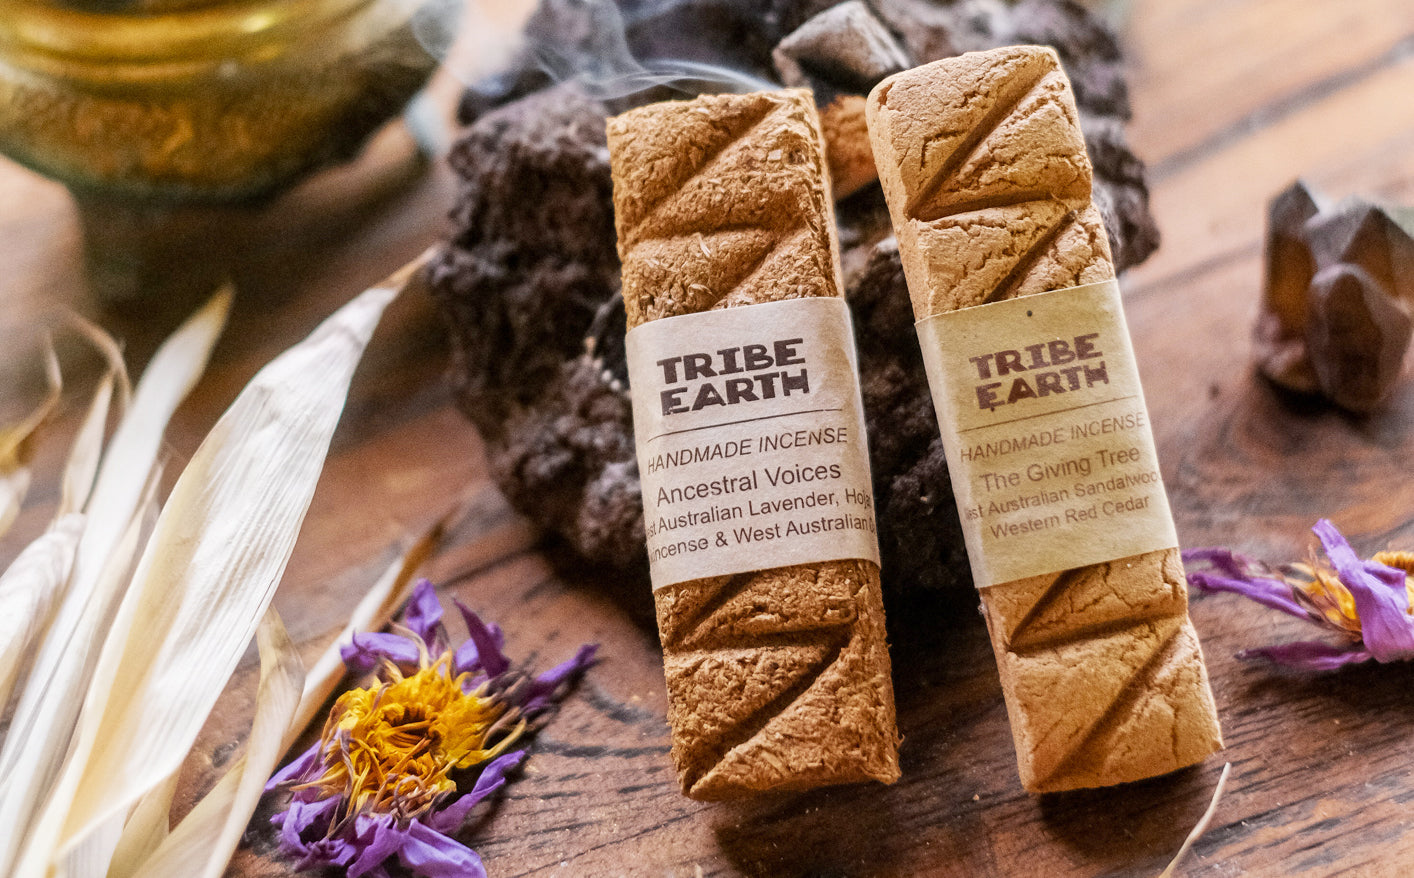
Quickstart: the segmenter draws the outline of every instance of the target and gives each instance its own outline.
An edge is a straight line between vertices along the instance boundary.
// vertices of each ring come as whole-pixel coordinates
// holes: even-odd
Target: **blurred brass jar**
[[[413,36],[412,17],[424,0],[74,0],[65,6],[54,0],[0,0],[0,152],[75,189],[146,202],[223,202],[255,199],[275,192],[316,167],[350,157],[379,125],[397,113],[428,77],[437,63]]]

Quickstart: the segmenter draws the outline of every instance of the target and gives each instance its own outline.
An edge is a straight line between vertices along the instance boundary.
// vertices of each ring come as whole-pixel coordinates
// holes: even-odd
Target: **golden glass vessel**
[[[268,196],[319,166],[350,157],[373,131],[402,108],[435,68],[437,62],[414,38],[412,20],[424,0],[71,0],[0,0],[0,152],[81,192],[86,190],[146,202],[232,202]]]

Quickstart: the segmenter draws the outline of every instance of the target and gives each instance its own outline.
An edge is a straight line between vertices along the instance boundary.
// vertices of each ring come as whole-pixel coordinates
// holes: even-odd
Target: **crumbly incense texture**
[[[654,592],[670,702],[674,758],[685,794],[697,799],[725,799],[763,792],[898,777],[897,736],[878,567],[871,562],[849,560],[794,566],[676,584]],[[653,104],[609,120],[608,133],[624,300],[629,327],[669,316],[792,298],[842,295],[837,246],[816,110],[808,91],[788,90]]]
[[[874,153],[894,224],[916,317],[1109,279],[1115,275],[1106,234],[1091,199],[1091,172],[1070,88],[1052,49],[1011,47],[936,62],[886,79],[870,94],[867,110]],[[1034,793],[1103,786],[1155,776],[1198,762],[1221,746],[1220,729],[1197,638],[1188,617],[1183,571],[1176,548],[991,586],[980,592],[1011,722],[1022,783]]]
[[[843,199],[877,180],[865,117],[865,98],[860,95],[841,95],[820,110],[820,117],[832,190],[835,199]]]

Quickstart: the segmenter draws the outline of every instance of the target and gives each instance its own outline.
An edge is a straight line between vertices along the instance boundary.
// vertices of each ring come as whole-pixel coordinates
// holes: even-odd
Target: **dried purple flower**
[[[535,677],[514,670],[503,653],[504,633],[459,603],[470,637],[454,650],[449,641],[435,589],[425,579],[417,584],[402,621],[391,633],[358,634],[340,652],[350,671],[376,675],[370,685],[345,692],[334,704],[319,741],[271,779],[266,789],[285,788],[293,792],[289,806],[271,820],[280,830],[280,850],[296,858],[297,870],[341,866],[349,877],[389,878],[387,867],[394,858],[413,874],[434,878],[485,876],[479,856],[453,838],[474,806],[507,784],[506,774],[524,760],[525,750],[509,750],[533,718],[555,703],[566,683],[591,663],[597,647],[587,644],[563,664]]]
[[[1241,651],[1238,658],[1260,657],[1302,670],[1331,670],[1372,659],[1384,663],[1414,658],[1414,618],[1410,611],[1414,589],[1414,553],[1382,551],[1369,560],[1361,560],[1330,520],[1322,519],[1312,528],[1324,548],[1326,561],[1313,556],[1307,564],[1290,564],[1276,571],[1261,562],[1221,548],[1194,549],[1183,552],[1184,564],[1205,567],[1188,573],[1188,584],[1203,591],[1235,593],[1308,621],[1340,636],[1338,642],[1306,641]]]

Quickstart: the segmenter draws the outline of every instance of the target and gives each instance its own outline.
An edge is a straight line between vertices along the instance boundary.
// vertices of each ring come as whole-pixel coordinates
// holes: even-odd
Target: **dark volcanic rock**
[[[486,438],[495,476],[514,504],[551,530],[567,534],[574,548],[595,559],[624,562],[642,554],[643,537],[629,405],[623,391],[623,314],[619,306],[616,333],[606,326],[604,348],[619,350],[612,362],[602,361],[585,336],[597,312],[618,302],[619,266],[615,248],[603,106],[569,87],[557,87],[525,98],[483,118],[459,140],[449,160],[463,182],[453,217],[456,233],[429,268],[429,280],[451,324],[459,404]]]
[[[460,137],[448,160],[462,182],[452,217],[455,233],[431,270],[431,281],[442,300],[454,334],[454,373],[460,377],[463,404],[485,436],[499,438],[507,428],[504,421],[519,409],[536,403],[542,389],[558,372],[561,364],[581,353],[586,328],[600,305],[617,293],[619,284],[603,106],[566,87],[536,93],[485,118]]]
[[[451,238],[431,269],[432,288],[452,328],[458,402],[485,436],[495,476],[512,504],[586,558],[646,579],[643,525],[623,351],[624,328],[604,126],[607,114],[664,94],[619,96],[610,82],[545,87],[534,58],[561,37],[561,52],[605,43],[585,22],[582,0],[546,0],[530,26],[531,42],[521,61],[496,80],[469,92],[461,108],[470,125],[453,151],[452,166],[462,180]],[[837,204],[847,297],[855,316],[886,587],[948,586],[970,582],[963,541],[913,326],[913,316],[882,195],[875,183]],[[1142,261],[1157,245],[1141,165],[1123,141],[1129,103],[1113,36],[1076,4],[1063,0],[956,0],[875,0],[870,5],[917,63],[958,52],[1023,41],[1055,44],[1073,81],[1096,174],[1096,191],[1121,269]],[[627,45],[640,60],[667,57],[727,65],[758,78],[774,77],[770,52],[782,38],[833,3],[809,0],[621,0]]]

